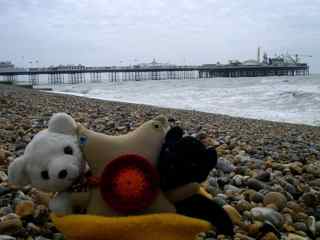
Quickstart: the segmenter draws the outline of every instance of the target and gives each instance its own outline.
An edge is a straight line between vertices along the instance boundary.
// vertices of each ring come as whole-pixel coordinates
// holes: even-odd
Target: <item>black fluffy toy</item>
[[[161,177],[160,182],[160,186],[163,191],[169,191],[182,186],[192,183],[200,183],[206,180],[209,173],[217,164],[217,154],[214,148],[208,148],[201,142],[197,139],[191,136],[183,136],[184,132],[181,128],[176,126],[170,129],[167,134],[160,155],[158,163],[158,170]],[[195,192],[195,194],[181,201],[175,203],[177,213],[192,217],[206,220],[212,223],[216,228],[218,234],[234,235],[233,224],[229,216],[222,206],[204,195]]]

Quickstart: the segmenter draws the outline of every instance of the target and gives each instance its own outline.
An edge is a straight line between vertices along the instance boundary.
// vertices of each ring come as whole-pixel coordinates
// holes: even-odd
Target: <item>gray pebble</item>
[[[302,222],[297,222],[293,224],[296,230],[306,232],[308,229],[306,224]]]
[[[281,214],[273,209],[269,208],[260,207],[256,207],[256,208],[251,209],[251,213],[254,219],[261,221],[269,221],[278,228],[280,228],[282,225],[284,220]]]
[[[236,192],[234,193],[239,192],[241,191],[241,189],[235,186],[229,184],[224,186],[224,191]]]
[[[266,189],[267,187],[264,183],[256,179],[252,178],[249,179],[245,182],[247,183],[245,183],[248,188],[253,189],[257,191],[261,190],[262,189]]]
[[[217,162],[216,168],[219,170],[221,170],[225,173],[232,173],[230,172],[234,171],[235,167],[234,165],[227,160],[226,160],[223,158],[219,158]]]
[[[2,207],[0,210],[0,217],[5,216],[11,213],[13,213],[13,210],[11,206],[5,206],[7,207]]]
[[[0,240],[16,240],[16,238],[8,235],[0,235]]]

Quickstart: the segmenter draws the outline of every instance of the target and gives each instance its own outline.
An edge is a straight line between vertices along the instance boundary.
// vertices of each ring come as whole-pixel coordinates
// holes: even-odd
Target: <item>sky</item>
[[[45,66],[63,64],[83,64],[89,66],[101,66],[128,65],[146,62],[151,62],[153,58],[160,62],[165,62],[173,64],[204,64],[220,62],[225,64],[231,59],[245,60],[250,59],[256,59],[258,45],[271,56],[283,53],[313,55],[301,59],[309,63],[311,67],[311,72],[320,73],[320,0],[175,0],[19,0],[0,0],[0,61],[10,60],[18,66],[26,67],[31,66]]]

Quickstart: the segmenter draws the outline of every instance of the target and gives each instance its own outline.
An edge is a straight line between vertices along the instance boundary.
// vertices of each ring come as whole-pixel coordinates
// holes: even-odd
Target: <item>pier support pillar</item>
[[[38,85],[39,83],[39,75],[34,73],[32,73],[28,75],[28,78],[29,84],[34,85]]]
[[[18,79],[16,75],[12,74],[8,75],[4,75],[3,78],[5,82],[11,82],[9,83],[14,84]]]
[[[99,72],[91,72],[90,75],[90,80],[92,83],[96,83],[101,82],[101,73]]]
[[[151,72],[151,80],[160,80],[160,72],[158,71],[155,71]]]
[[[142,73],[140,72],[135,72],[134,75],[134,80],[136,81],[140,81],[143,79],[141,77]]]
[[[115,72],[111,72],[111,82],[116,82],[117,80],[117,73]]]

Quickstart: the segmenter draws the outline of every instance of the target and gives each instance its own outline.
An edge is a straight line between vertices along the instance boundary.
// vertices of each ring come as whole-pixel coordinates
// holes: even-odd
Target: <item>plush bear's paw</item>
[[[223,207],[216,202],[200,194],[196,194],[182,201],[176,203],[175,205],[178,213],[192,217],[203,219],[208,221],[214,225],[218,234],[222,234],[230,236],[234,236],[234,225],[230,217]]]
[[[46,193],[38,190],[34,188],[29,193],[35,203],[39,205],[43,205],[48,207],[50,202],[52,199],[52,193]]]
[[[53,212],[57,214],[71,214],[72,212],[72,198],[71,193],[65,192],[61,192],[63,193],[58,193],[58,195],[54,198],[50,200],[49,205],[49,209]]]

